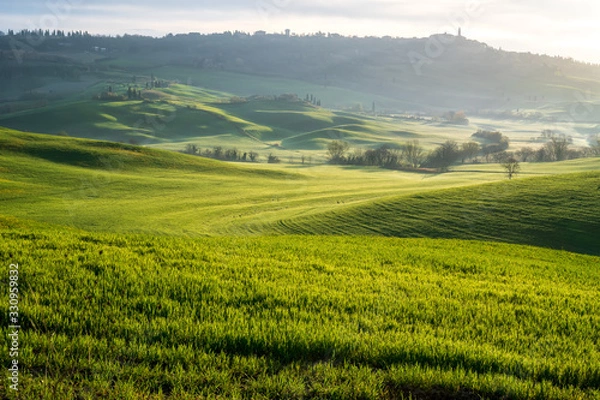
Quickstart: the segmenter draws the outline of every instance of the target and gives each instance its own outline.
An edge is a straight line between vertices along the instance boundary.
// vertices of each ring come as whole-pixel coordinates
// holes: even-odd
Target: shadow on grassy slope
[[[255,170],[244,168],[239,168],[234,165],[201,157],[196,157],[175,152],[148,148],[118,143],[81,139],[58,137],[50,135],[26,133],[0,128],[0,152],[23,155],[46,160],[55,163],[87,168],[117,171],[142,169],[147,168],[174,169],[185,171],[234,175],[259,175],[263,177],[295,179],[298,175],[281,171],[261,170]]]

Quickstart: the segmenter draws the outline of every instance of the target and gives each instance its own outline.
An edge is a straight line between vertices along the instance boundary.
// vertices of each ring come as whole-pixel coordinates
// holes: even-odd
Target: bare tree
[[[517,161],[514,157],[510,157],[507,159],[501,164],[504,169],[506,172],[509,179],[509,180],[513,178],[520,170],[520,164],[518,160]]]
[[[555,136],[552,136],[549,142],[546,143],[544,147],[546,150],[547,157],[549,158],[549,161],[565,161],[568,157],[568,148],[571,142],[570,139],[564,136],[559,137]]]
[[[402,158],[413,168],[418,168],[424,160],[424,152],[423,148],[419,144],[419,140],[414,140],[408,142],[403,145],[402,150]]]

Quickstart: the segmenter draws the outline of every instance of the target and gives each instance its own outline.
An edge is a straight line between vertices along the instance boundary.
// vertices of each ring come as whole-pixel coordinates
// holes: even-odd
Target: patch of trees
[[[276,164],[281,162],[281,160],[276,156],[272,154],[269,154],[268,157],[267,162],[272,164],[274,163]]]
[[[347,142],[335,140],[329,143],[327,150],[327,155],[329,162],[333,164],[367,166],[374,166],[392,169],[415,169],[419,168],[425,159],[424,151],[417,140],[412,141],[405,143],[398,148],[395,148],[388,144],[386,144],[374,149],[356,149],[350,153],[349,150],[350,146]]]
[[[449,140],[439,146],[430,153],[425,163],[426,167],[434,168],[441,172],[447,172],[450,166],[457,162],[461,155],[460,147],[458,145],[455,141]]]
[[[40,29],[28,30],[30,29],[23,29],[16,32],[12,29],[8,29],[7,34],[9,36],[15,36],[28,37],[32,36],[43,37],[92,37],[87,31],[72,31],[67,33],[63,30],[54,30],[50,31],[49,29],[44,30]]]
[[[321,105],[321,100],[316,97],[315,95],[311,94],[307,94],[305,100],[305,102],[310,103],[316,106],[320,107]]]
[[[344,163],[347,161],[346,154],[349,148],[349,143],[342,141],[336,141],[329,142],[327,149],[328,157],[331,163],[338,164]]]
[[[479,130],[471,136],[476,139],[478,139],[484,143],[481,147],[480,151],[486,159],[486,162],[490,162],[490,159],[494,159],[493,155],[505,151],[509,148],[510,144],[509,138],[505,136],[501,133],[497,131],[491,131]]]
[[[216,146],[209,150],[209,148],[202,150],[195,144],[187,144],[183,152],[187,154],[200,156],[224,161],[241,162],[259,162],[259,154],[252,151],[249,152],[241,151],[235,148],[226,149],[220,146]]]
[[[461,144],[461,159],[463,164],[468,160],[473,162],[476,158],[481,150],[481,146],[476,142],[471,141]]]
[[[128,89],[127,93],[127,97],[129,100],[136,99],[142,99],[142,94],[141,90],[138,90],[129,86]]]
[[[556,161],[563,161],[569,159],[569,146],[572,141],[571,139],[563,136],[563,137],[552,136],[548,142],[538,151],[538,161],[542,162],[545,161],[551,162]]]
[[[169,82],[162,80],[157,80],[151,79],[151,81],[150,82],[146,82],[146,89],[161,88],[168,88],[170,84]]]
[[[600,156],[600,143],[591,143],[589,148],[571,149],[572,139],[567,136],[557,134],[549,130],[542,131],[542,137],[548,141],[539,149],[533,149],[529,147],[524,147],[515,152],[514,156],[521,161],[526,162],[551,162],[562,161],[580,158]]]
[[[434,169],[440,172],[447,172],[451,166],[462,160],[463,164],[469,160],[478,163],[477,157],[482,154],[487,162],[500,163],[511,180],[520,170],[520,162],[544,162],[561,161],[585,156],[600,155],[600,142],[586,151],[569,150],[570,138],[554,136],[541,148],[537,150],[525,147],[516,152],[507,152],[509,140],[499,132],[479,131],[472,136],[489,142],[483,146],[473,141],[464,143],[460,145],[455,141],[449,140],[439,145],[427,154],[416,140],[405,143],[397,149],[386,143],[375,149],[355,149],[350,153],[350,146],[347,142],[336,140],[329,143],[327,149],[327,156],[330,163],[342,165],[374,166],[391,169],[407,169],[412,170],[420,168]]]
[[[443,117],[446,122],[450,124],[461,125],[466,125],[470,124],[468,119],[463,111],[456,112],[452,111],[451,111],[444,113]]]

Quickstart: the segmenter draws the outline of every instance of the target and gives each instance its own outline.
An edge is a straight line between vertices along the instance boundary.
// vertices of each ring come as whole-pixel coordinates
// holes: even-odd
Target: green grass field
[[[596,70],[580,65],[501,51],[462,39],[417,73],[405,55],[433,44],[417,41],[408,47],[389,41],[318,52],[320,38],[278,60],[273,51],[255,53],[251,46],[229,54],[224,47],[214,54],[198,37],[177,48],[175,37],[139,47],[102,45],[105,51],[76,50],[62,37],[52,56],[25,53],[18,69],[6,49],[3,54],[0,102],[0,251],[2,288],[19,289],[19,393],[9,388],[8,370],[0,381],[0,399],[126,399],[139,400],[222,399],[599,400],[600,388],[600,157],[553,163],[522,163],[520,173],[510,182],[499,163],[455,165],[446,173],[329,165],[325,151],[332,140],[348,141],[352,151],[387,145],[395,149],[416,138],[427,153],[448,139],[463,144],[479,129],[501,132],[511,140],[509,151],[543,147],[542,130],[572,138],[571,149],[588,147],[600,133]],[[260,154],[259,163],[227,163],[180,153],[190,144],[202,150],[221,147]],[[4,289],[0,309],[0,362],[4,369],[14,361],[10,296]],[[143,91],[143,99],[100,101],[103,91],[125,96],[130,85]],[[444,121],[443,113],[463,110],[470,123],[458,126]],[[289,99],[313,95],[324,107]],[[123,37],[105,43],[135,43],[142,38]],[[269,154],[281,158],[282,164],[266,164]]]
[[[491,240],[556,248],[585,253],[600,255],[599,239],[600,223],[600,172],[562,175],[542,178],[519,179],[514,181],[439,191],[427,194],[418,194],[377,201],[346,208],[338,211],[279,221],[274,228],[275,232],[290,234],[355,234],[407,237],[453,238]]]
[[[423,174],[367,168],[289,164],[231,164],[157,149],[0,129],[0,259],[19,264],[21,399],[194,399],[198,398],[377,399],[600,399],[599,307],[598,207],[600,180],[598,158],[557,163],[525,164],[517,180],[508,181],[498,165],[465,165],[445,174]],[[8,302],[0,302],[1,334],[8,335]],[[3,340],[0,359],[8,366],[8,342]],[[7,379],[1,380],[0,390],[10,396]]]
[[[258,398],[348,398],[352,399],[437,398],[594,399],[600,395],[600,356],[597,346],[600,315],[597,300],[600,279],[599,258],[531,247],[454,240],[311,237],[284,237],[195,239],[84,233],[51,230],[3,229],[0,250],[3,259],[19,261],[22,302],[22,398],[50,399],[101,398],[115,399]],[[6,333],[7,306],[2,303],[2,334]],[[6,365],[8,350],[3,346],[1,359]]]
[[[533,213],[523,220],[522,227],[533,221],[531,230],[543,226],[548,213],[560,205],[574,214],[576,220],[585,220],[597,210],[594,174],[584,179],[550,178],[550,185],[535,179],[530,186],[526,180],[483,187],[473,185],[507,180],[498,165],[463,166],[451,173],[434,175],[355,167],[247,164],[231,164],[165,151],[118,144],[22,133],[5,130],[0,133],[0,192],[5,200],[3,212],[18,218],[94,231],[199,235],[237,235],[275,233],[350,233],[425,236],[438,232],[435,236],[467,238],[469,228],[458,222],[468,220],[473,224],[472,213],[483,221],[503,221],[502,213],[512,213],[508,220],[520,224],[518,218],[531,204]],[[560,172],[582,172],[598,170],[598,159],[585,159],[555,164],[529,164],[523,167],[523,177],[533,177]],[[527,233],[517,234],[512,242],[538,244],[528,228]],[[379,226],[374,222],[382,220],[378,217],[378,207],[386,208],[383,219],[396,226]],[[580,190],[585,194],[576,208],[571,201],[572,192]],[[340,225],[338,217],[357,221],[354,225]],[[428,192],[455,187],[470,187],[449,192]],[[478,238],[492,238],[492,234],[480,235],[473,229]],[[401,213],[405,203],[415,205]],[[593,219],[585,225],[591,229],[594,223]],[[463,232],[451,232],[453,225]],[[363,216],[354,218],[354,211]],[[505,226],[510,230],[510,221]]]

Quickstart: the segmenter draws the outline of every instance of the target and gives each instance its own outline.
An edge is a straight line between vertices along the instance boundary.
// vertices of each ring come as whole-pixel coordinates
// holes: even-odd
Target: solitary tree
[[[507,159],[501,164],[504,169],[506,172],[509,179],[509,180],[513,178],[520,170],[520,163],[513,157],[511,157]]]

